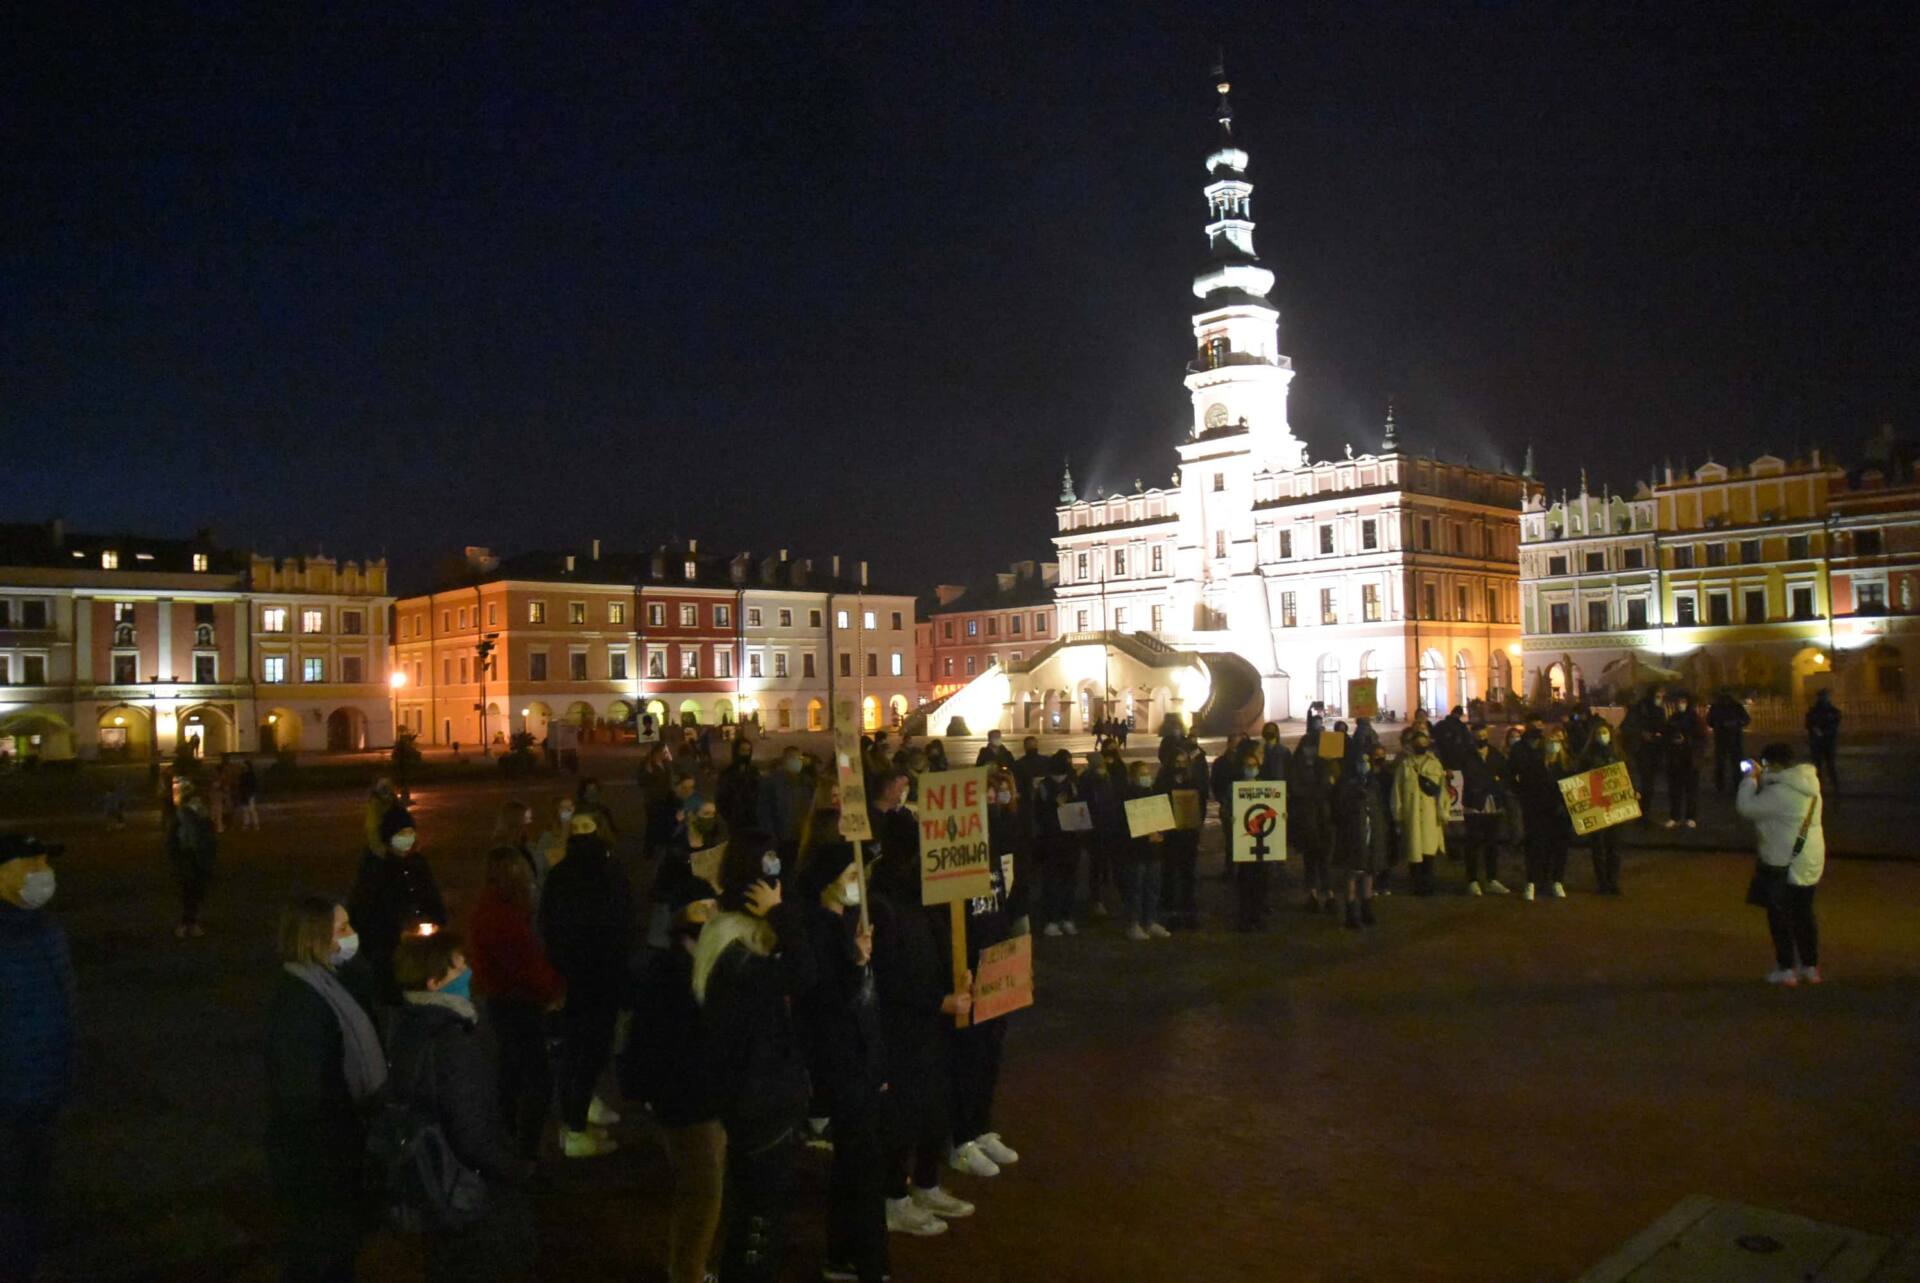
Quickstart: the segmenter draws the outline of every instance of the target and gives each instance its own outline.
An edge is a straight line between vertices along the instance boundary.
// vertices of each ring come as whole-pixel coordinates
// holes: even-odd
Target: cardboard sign
[[[1374,718],[1379,715],[1378,704],[1378,678],[1361,678],[1348,680],[1347,713],[1354,718]]]
[[[1616,762],[1594,770],[1560,780],[1559,785],[1568,810],[1575,836],[1582,836],[1641,817],[1641,810],[1626,764]]]
[[[1129,799],[1124,803],[1130,836],[1137,838],[1174,829],[1176,824],[1169,795],[1163,793],[1156,793]]]
[[[920,835],[922,902],[926,905],[946,904],[992,895],[992,859],[988,837],[986,768],[976,767],[921,775],[919,779],[916,817]]]
[[[857,727],[843,724],[834,729],[835,764],[841,803],[840,835],[851,841],[872,840],[872,832]]]
[[[1323,759],[1329,759],[1337,761],[1343,760],[1346,752],[1347,736],[1344,732],[1321,730],[1318,739],[1318,756]]]
[[[727,842],[690,853],[690,863],[693,874],[713,886],[717,894],[719,890],[720,868],[727,849]]]
[[[1286,861],[1286,786],[1284,781],[1241,780],[1232,782],[1231,813],[1228,834],[1232,861],[1236,863],[1281,862]]]
[[[1059,804],[1057,808],[1058,823],[1062,832],[1090,832],[1093,828],[1089,803],[1076,801]]]
[[[1170,793],[1172,811],[1175,819],[1175,828],[1182,830],[1198,830],[1201,826],[1201,795],[1197,789],[1174,789]]]
[[[1447,822],[1464,822],[1465,817],[1464,794],[1464,771],[1447,771],[1445,783],[1447,803]]]
[[[974,980],[972,1022],[978,1024],[1033,1005],[1032,936],[1022,935],[981,951]]]

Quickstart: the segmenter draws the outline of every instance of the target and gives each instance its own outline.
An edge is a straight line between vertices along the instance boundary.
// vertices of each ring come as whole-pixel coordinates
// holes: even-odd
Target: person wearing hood
[[[718,776],[715,786],[714,801],[718,815],[731,830],[744,831],[758,827],[760,797],[764,776],[754,760],[752,742],[743,736],[734,741],[731,748],[731,762]]]
[[[976,757],[975,766],[999,766],[1011,771],[1015,768],[1015,760],[1011,752],[1004,745],[1001,731],[997,729],[988,730],[985,744]]]
[[[383,855],[364,855],[347,902],[348,915],[357,928],[363,945],[354,964],[365,971],[372,1000],[381,1007],[397,1005],[401,997],[393,977],[393,953],[402,938],[411,934],[431,934],[447,925],[448,914],[431,867],[417,847],[419,837],[409,810],[396,804],[382,815],[378,836]]]
[[[1574,769],[1567,752],[1563,729],[1555,727],[1543,734],[1537,750],[1519,755],[1514,778],[1521,802],[1524,821],[1527,881],[1521,897],[1532,902],[1541,891],[1549,890],[1555,899],[1565,899],[1564,879],[1572,826],[1558,781],[1572,774]]]
[[[200,910],[217,866],[217,837],[207,798],[197,788],[183,783],[180,799],[166,826],[164,837],[167,857],[174,872],[181,899],[181,916],[174,933],[177,939],[199,938],[205,934],[200,918]]]
[[[589,1158],[613,1152],[619,1146],[603,1130],[619,1123],[621,1117],[594,1094],[610,1055],[617,1016],[625,995],[630,928],[628,891],[591,814],[575,811],[565,860],[553,869],[539,908],[539,929],[550,961],[566,982],[566,1002],[561,1011],[562,1043],[558,1092],[563,1151],[567,1158]]]
[[[1432,749],[1432,735],[1417,722],[1407,735],[1408,748],[1396,764],[1391,809],[1399,833],[1400,851],[1408,864],[1416,895],[1434,895],[1437,859],[1445,853],[1445,830],[1448,810],[1444,768]]]
[[[363,827],[366,854],[379,856],[389,853],[382,834],[382,825],[387,812],[399,805],[394,784],[391,779],[382,777],[373,784],[364,808]]]
[[[894,1125],[885,1217],[890,1230],[923,1237],[945,1232],[945,1221],[972,1215],[973,1205],[942,1190],[939,1171],[949,1156],[953,1118],[951,1067],[955,1014],[971,1011],[971,976],[953,977],[947,907],[925,908],[921,902],[918,827],[910,824],[886,830],[891,838],[869,878],[874,939],[872,965],[877,987]],[[898,771],[884,780],[878,802],[884,816],[899,816],[907,779]]]
[[[1620,884],[1621,858],[1618,841],[1619,833],[1617,825],[1593,831],[1586,839],[1593,865],[1596,889],[1601,895],[1622,895]],[[1584,749],[1580,753],[1574,767],[1574,773],[1583,773],[1626,762],[1612,727],[1605,719],[1596,719]]]
[[[1040,864],[1042,935],[1052,937],[1077,935],[1073,909],[1083,835],[1060,828],[1059,807],[1081,799],[1069,751],[1060,749],[1048,760],[1044,772],[1033,782],[1028,793],[1033,803],[1036,853]]]
[[[552,1096],[552,1073],[543,1024],[547,1013],[558,1008],[565,993],[565,981],[552,966],[534,929],[535,903],[526,863],[513,846],[498,846],[487,854],[482,890],[469,918],[468,935],[475,998],[497,1043],[502,1107],[515,1135],[518,1153],[529,1162],[537,1159]]]
[[[857,846],[840,835],[837,789],[812,817],[801,869],[795,881],[796,906],[812,956],[814,983],[796,1001],[793,1014],[806,1050],[815,1093],[830,1123],[833,1147],[828,1196],[827,1251],[823,1277],[879,1283],[889,1274],[885,1199],[890,1148],[886,1125],[887,1077],[877,986],[870,966],[874,928],[862,915],[862,876],[855,862]]]
[[[56,890],[56,876],[49,862],[62,848],[22,834],[0,834],[0,1156],[0,1264],[0,1278],[32,1279],[36,1271],[50,1202],[56,1119],[72,1089],[76,1048],[75,977],[65,930],[47,908]]]
[[[1791,987],[1801,983],[1821,983],[1814,895],[1825,869],[1824,806],[1818,769],[1812,762],[1796,763],[1789,744],[1769,744],[1734,796],[1737,813],[1757,827],[1757,866],[1748,900],[1764,907],[1775,952],[1775,968],[1766,978],[1771,983]]]
[[[1384,752],[1377,758],[1356,754],[1350,755],[1333,790],[1332,804],[1334,884],[1343,891],[1345,927],[1353,929],[1375,925],[1374,905],[1374,879],[1385,867],[1392,841],[1386,803],[1372,775],[1377,765],[1385,770]]]
[[[366,1224],[363,1174],[367,1116],[387,1080],[387,1062],[374,1024],[360,997],[343,984],[339,971],[359,950],[359,939],[344,908],[325,896],[303,896],[291,901],[281,913],[277,941],[280,970],[267,1007],[264,1045],[268,1094],[267,1167],[277,1209],[285,1223],[285,1278],[292,1280],[349,1279]]]
[[[693,960],[692,989],[700,1008],[701,1046],[727,1142],[721,1277],[732,1283],[773,1283],[781,1271],[794,1139],[804,1121],[813,1089],[792,1011],[814,985],[813,957],[799,905],[785,901],[781,880],[783,860],[770,833],[751,831],[737,835],[721,861],[719,912],[702,929]]]
[[[602,786],[598,778],[588,777],[580,780],[575,793],[576,813],[591,814],[596,820],[598,834],[610,846],[619,840],[619,828],[610,809],[605,802]]]
[[[943,741],[939,739],[930,739],[926,745],[924,751],[929,770],[933,772],[944,772],[951,769]]]
[[[430,1114],[469,1180],[479,1181],[478,1204],[484,1210],[467,1224],[429,1227],[424,1234],[428,1283],[524,1278],[532,1269],[537,1255],[533,1217],[524,1192],[531,1166],[517,1154],[501,1107],[491,1037],[480,1027],[471,992],[472,975],[458,933],[444,931],[428,936],[407,936],[396,949],[393,969],[404,1000],[390,1020],[388,1096]]]
[[[1818,691],[1804,718],[1804,723],[1810,757],[1816,770],[1826,782],[1837,787],[1837,745],[1843,714],[1833,702],[1829,689],[1823,688]]]
[[[1349,752],[1363,756],[1370,756],[1373,748],[1381,743],[1380,736],[1370,717],[1360,716],[1355,719],[1352,735],[1349,741]]]

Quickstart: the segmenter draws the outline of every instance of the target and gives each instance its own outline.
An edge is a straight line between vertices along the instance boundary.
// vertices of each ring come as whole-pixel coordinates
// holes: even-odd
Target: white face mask
[[[394,850],[403,853],[413,848],[417,840],[417,835],[408,833],[401,833],[393,836],[389,841],[388,845]]]
[[[357,953],[360,941],[357,933],[350,933],[335,940],[332,961],[335,967],[347,964]]]
[[[858,881],[842,883],[841,892],[841,899],[846,906],[856,907],[861,903],[860,885]]]
[[[561,823],[564,824],[570,823],[575,813],[572,808],[566,808],[558,811],[558,816]]]
[[[56,878],[53,870],[47,869],[29,873],[24,877],[19,895],[21,904],[28,909],[39,910],[52,899],[56,888]]]

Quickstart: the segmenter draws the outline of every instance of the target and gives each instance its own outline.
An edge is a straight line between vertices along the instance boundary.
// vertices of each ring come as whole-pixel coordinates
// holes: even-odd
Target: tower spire
[[[1530,442],[1526,447],[1521,475],[1525,480],[1534,480],[1536,475],[1535,471],[1534,452],[1533,447]]]
[[[1070,468],[1070,461],[1063,458],[1063,467],[1059,500],[1060,504],[1071,504],[1078,501]]]
[[[1388,397],[1383,442],[1383,451],[1387,453],[1397,452],[1398,448],[1397,434],[1394,413],[1394,398]]]

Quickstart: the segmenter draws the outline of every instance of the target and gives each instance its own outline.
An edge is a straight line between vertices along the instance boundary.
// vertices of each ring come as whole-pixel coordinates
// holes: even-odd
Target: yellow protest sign
[[[1641,810],[1627,766],[1623,763],[1616,762],[1594,770],[1560,780],[1559,784],[1572,824],[1575,836],[1582,836],[1641,817]]]
[[[990,896],[992,865],[987,819],[986,768],[976,767],[922,775],[919,780],[919,801],[916,817],[920,832],[922,903],[928,906]]]

